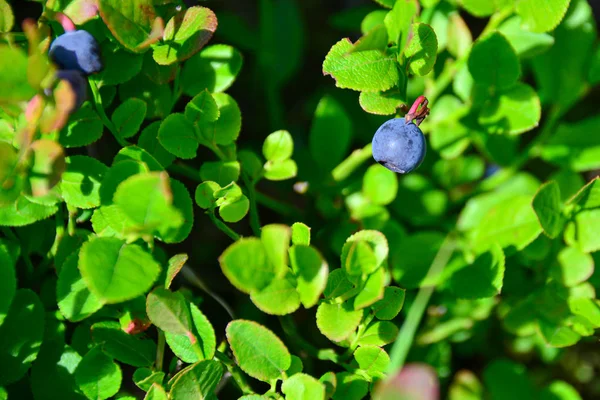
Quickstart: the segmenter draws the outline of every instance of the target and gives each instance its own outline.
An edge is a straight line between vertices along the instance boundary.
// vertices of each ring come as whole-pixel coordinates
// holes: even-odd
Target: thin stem
[[[120,134],[112,122],[107,116],[102,103],[102,99],[96,81],[90,78],[89,82],[92,92],[94,105],[99,115],[101,120],[106,128],[111,132],[117,141],[122,147],[126,147],[130,145]]]
[[[77,209],[73,209],[75,210],[69,210],[68,213],[68,220],[67,231],[69,235],[70,236],[74,236],[76,231],[76,221]]]
[[[203,182],[202,181],[199,174],[199,171],[196,169],[180,162],[171,165],[167,168],[171,172],[173,172],[186,177],[199,183]]]
[[[435,286],[424,286],[420,288],[415,300],[411,306],[406,319],[403,324],[400,330],[390,354],[391,361],[387,370],[387,375],[391,377],[395,376],[402,368],[414,340],[414,337],[424,313],[430,298],[435,289]],[[448,262],[455,248],[454,234],[451,231],[447,236],[433,261],[425,278],[424,282],[427,282],[438,275]]]
[[[299,217],[302,213],[298,208],[294,206],[281,201],[270,197],[262,193],[257,191],[256,196],[257,203],[274,211],[284,216],[293,217]]]
[[[165,344],[165,336],[163,331],[159,329],[158,332],[158,340],[157,345],[156,360],[155,364],[157,372],[158,371],[162,371],[163,367],[164,356]]]
[[[180,97],[182,93],[182,91],[180,85],[181,66],[179,65],[178,64],[176,71],[174,80],[173,91],[173,102],[172,100],[171,110],[173,110]]]
[[[337,182],[343,181],[347,178],[358,168],[365,162],[372,157],[372,145],[373,144],[369,143],[361,149],[354,150],[350,155],[337,166],[336,166],[332,172],[333,179]]]
[[[236,241],[238,240],[242,237],[238,234],[223,222],[215,216],[214,210],[208,210],[207,212],[211,220],[215,225],[215,226],[228,236],[233,240]]]
[[[55,256],[59,245],[61,241],[65,234],[64,218],[63,207],[59,206],[56,214],[55,215],[55,229],[56,233],[54,242],[49,253],[51,256]]]
[[[215,351],[215,358],[224,364],[228,371],[230,373],[236,384],[243,394],[253,394],[255,393],[248,383],[246,381],[245,377],[240,369],[235,362],[228,357],[223,353],[219,351]]]

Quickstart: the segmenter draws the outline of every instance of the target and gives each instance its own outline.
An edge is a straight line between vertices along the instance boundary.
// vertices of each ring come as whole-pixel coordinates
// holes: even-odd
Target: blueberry
[[[74,111],[80,108],[83,103],[87,97],[87,81],[83,75],[77,70],[60,70],[56,72],[57,79],[67,81],[70,85],[76,96],[76,105]]]
[[[372,150],[374,159],[381,164],[390,170],[399,173],[407,173],[415,169],[420,165],[424,158],[426,153],[426,142],[424,136],[418,126],[412,122],[408,122],[403,118],[396,118],[386,121],[376,132],[372,141]]]
[[[102,68],[99,46],[97,42],[91,34],[83,30],[77,30],[75,31],[69,31],[61,35],[53,41],[50,47],[49,54],[52,59],[61,69],[70,70],[77,70],[87,75],[99,72]]]

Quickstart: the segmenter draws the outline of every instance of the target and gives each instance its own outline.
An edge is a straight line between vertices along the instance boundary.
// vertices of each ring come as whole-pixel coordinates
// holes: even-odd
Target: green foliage
[[[38,0],[35,17],[26,2],[0,1],[0,398],[69,399],[324,399],[400,398],[409,392],[419,398],[478,399],[574,399],[599,397],[593,342],[600,325],[599,279],[595,268],[600,262],[600,148],[600,120],[593,98],[600,76],[600,54],[591,4],[583,0],[375,0],[372,4],[335,11],[336,6],[289,0],[264,0],[238,8],[191,6],[181,0]],[[427,157],[416,172],[397,174],[374,162],[370,142],[376,129],[389,118],[404,118],[412,102],[423,94],[431,110],[419,127],[427,140]],[[97,40],[104,69],[85,78],[87,95],[76,108],[74,87],[56,80],[58,65],[48,58],[49,45],[70,26],[66,17]],[[315,80],[315,60],[322,60],[323,78]]]

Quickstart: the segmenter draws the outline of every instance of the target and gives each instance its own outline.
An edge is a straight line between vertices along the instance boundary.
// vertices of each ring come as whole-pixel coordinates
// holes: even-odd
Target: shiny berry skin
[[[418,126],[412,122],[408,122],[403,118],[397,118],[386,121],[376,132],[372,141],[372,151],[374,159],[388,169],[395,172],[404,174],[412,171],[418,167],[424,159],[426,152],[426,142],[424,136]]]
[[[99,46],[94,37],[86,31],[82,30],[69,31],[61,35],[54,40],[50,47],[49,54],[51,58],[61,69],[68,70],[77,70],[86,75],[89,75],[98,72],[102,69]]]

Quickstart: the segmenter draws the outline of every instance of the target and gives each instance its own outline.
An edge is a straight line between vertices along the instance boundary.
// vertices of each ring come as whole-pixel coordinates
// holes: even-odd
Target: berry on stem
[[[387,121],[379,127],[374,136],[372,142],[372,150],[374,159],[385,167],[392,171],[403,174],[410,172],[417,168],[422,162],[426,153],[426,142],[423,134],[418,126],[426,117],[430,113],[427,107],[428,101],[424,96],[420,96],[415,102],[404,118],[395,118]]]
[[[61,69],[68,70],[77,70],[86,75],[88,75],[99,72],[102,68],[99,46],[94,37],[88,32],[84,30],[75,30],[75,26],[67,16],[61,13],[57,13],[57,18],[65,30],[65,33],[56,38],[52,43],[50,47],[49,54],[51,58]]]

